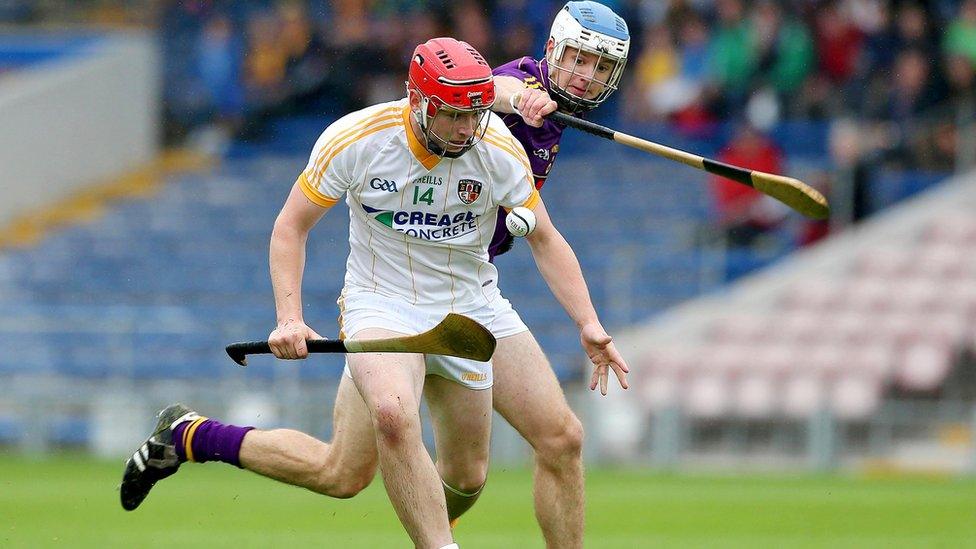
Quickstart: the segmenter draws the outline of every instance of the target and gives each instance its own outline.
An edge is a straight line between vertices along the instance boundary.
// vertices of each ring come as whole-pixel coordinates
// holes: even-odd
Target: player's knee
[[[442,475],[445,483],[457,490],[461,492],[468,493],[477,492],[486,482],[488,471],[488,457],[486,456],[482,459],[466,459],[464,463],[452,464],[443,467]]]
[[[352,498],[366,488],[371,482],[374,475],[362,473],[350,475],[337,478],[329,474],[325,474],[316,478],[311,482],[307,484],[307,488],[317,493],[340,499],[345,499]]]
[[[341,499],[347,499],[353,497],[368,487],[375,475],[373,472],[356,472],[356,473],[345,475],[341,478],[331,487],[328,495]]]
[[[313,479],[308,486],[312,491],[333,497],[342,499],[351,498],[366,488],[374,478],[377,465],[375,457],[361,456],[356,456],[355,463],[345,464],[329,456],[315,466]]]
[[[560,427],[539,440],[535,446],[537,457],[540,461],[557,466],[570,461],[581,459],[584,435],[582,423],[575,414],[569,412],[568,416],[561,422]]]
[[[487,464],[484,469],[472,470],[466,475],[461,477],[453,486],[458,490],[465,493],[473,493],[479,491],[485,484],[487,480]]]
[[[399,399],[387,399],[380,402],[376,405],[374,420],[374,426],[376,430],[379,442],[392,446],[399,445],[416,431],[419,432],[419,418],[410,404]]]

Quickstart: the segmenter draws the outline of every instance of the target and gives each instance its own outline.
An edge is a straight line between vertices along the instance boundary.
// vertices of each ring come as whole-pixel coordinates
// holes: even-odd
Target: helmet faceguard
[[[571,112],[588,111],[600,105],[616,90],[626,62],[630,44],[629,32],[625,21],[606,6],[593,1],[571,1],[566,4],[555,17],[550,34],[552,50],[547,59],[549,70],[550,91],[562,109]],[[595,61],[580,72],[580,65],[584,53],[595,57]],[[605,76],[597,74],[597,67],[611,65]],[[592,89],[600,89],[599,93],[588,99]],[[575,54],[567,55],[567,47],[575,49]],[[581,76],[584,83],[582,89],[577,89]],[[568,83],[561,86],[556,82],[561,78]],[[569,76],[562,78],[561,73]]]
[[[410,64],[407,90],[411,98],[412,112],[423,133],[427,149],[432,153],[442,157],[453,158],[459,157],[476,144],[485,134],[488,124],[488,114],[495,99],[494,84],[490,66],[478,52],[468,44],[451,38],[435,38],[417,47]]]

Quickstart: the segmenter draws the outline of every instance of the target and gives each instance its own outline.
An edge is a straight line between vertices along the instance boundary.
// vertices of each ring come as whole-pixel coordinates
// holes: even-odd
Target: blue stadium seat
[[[90,418],[86,416],[61,416],[52,420],[48,426],[48,431],[49,443],[55,446],[62,447],[83,447],[88,445],[91,437],[91,427]]]
[[[26,428],[22,419],[13,415],[0,415],[0,446],[16,445],[24,436]]]
[[[236,377],[271,380],[283,375],[297,375],[302,379],[337,379],[343,363],[339,357],[319,357],[298,367],[278,364],[268,357],[256,357],[247,370],[238,370],[223,353],[223,346],[232,341],[265,338],[274,324],[274,302],[268,273],[267,252],[271,226],[297,175],[306,162],[311,143],[328,121],[313,118],[276,121],[269,133],[279,141],[279,155],[255,148],[248,156],[230,158],[209,172],[173,175],[163,192],[144,200],[120,202],[98,221],[53,233],[34,249],[0,252],[0,345],[12,350],[0,356],[0,374],[52,373],[88,378],[130,376],[139,379],[223,379]],[[707,223],[710,209],[706,174],[575,132],[567,132],[560,159],[542,194],[556,224],[575,249],[600,313],[617,324],[642,320],[679,301],[703,292],[700,270],[713,269],[734,278],[776,259],[734,249],[724,256],[693,250],[699,224]],[[498,258],[500,285],[550,355],[562,381],[583,378],[577,332],[539,276],[527,243],[519,241],[512,252]],[[307,320],[322,334],[336,336],[336,300],[343,283],[347,246],[348,212],[338,206],[318,224],[308,249],[304,292]],[[935,178],[882,176],[875,182],[878,201],[887,203],[929,185]],[[799,125],[778,129],[790,138],[791,154],[817,154],[823,128]],[[634,132],[703,154],[714,153],[715,144],[671,135],[666,128],[642,128]],[[51,350],[51,337],[71,342],[70,353]],[[2,331],[2,326],[28,326],[16,332]]]

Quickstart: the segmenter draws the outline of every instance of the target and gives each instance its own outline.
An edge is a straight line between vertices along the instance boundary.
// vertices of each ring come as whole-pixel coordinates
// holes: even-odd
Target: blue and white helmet
[[[550,33],[553,49],[549,60],[550,90],[561,107],[572,112],[590,110],[600,105],[616,90],[627,59],[630,43],[630,36],[626,22],[609,8],[595,1],[570,1],[556,15]],[[598,56],[597,64],[608,62],[613,64],[606,81],[588,78],[586,90],[595,85],[603,88],[599,94],[589,99],[570,92],[566,87],[557,85],[553,78],[555,71],[562,71],[575,76],[578,58],[570,61],[571,67],[563,66],[568,61],[562,58],[568,46]]]

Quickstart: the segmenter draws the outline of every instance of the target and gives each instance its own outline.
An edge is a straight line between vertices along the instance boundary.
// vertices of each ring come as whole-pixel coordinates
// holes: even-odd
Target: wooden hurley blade
[[[830,209],[826,199],[821,193],[797,179],[760,172],[752,172],[753,186],[758,190],[776,199],[802,214],[813,219],[825,219],[829,217]]]
[[[484,361],[490,361],[497,343],[490,331],[479,323],[463,315],[450,313],[437,326],[423,333],[412,336],[385,339],[365,340],[349,340],[343,341],[347,352],[396,352],[434,354]]]
[[[754,188],[776,199],[802,214],[813,219],[826,219],[830,212],[829,204],[821,193],[798,180],[793,178],[744,169],[636,137],[584,120],[556,111],[546,117],[568,126],[674,161],[721,176]]]

